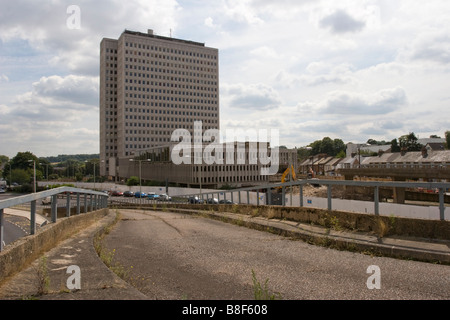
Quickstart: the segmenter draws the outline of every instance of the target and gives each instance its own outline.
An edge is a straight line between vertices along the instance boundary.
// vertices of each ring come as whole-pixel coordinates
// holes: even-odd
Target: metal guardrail
[[[2,251],[4,246],[3,238],[4,232],[4,209],[23,204],[30,203],[30,234],[35,234],[36,230],[36,205],[38,200],[44,199],[50,197],[51,199],[51,213],[50,215],[52,223],[56,222],[58,205],[57,200],[58,195],[65,194],[66,198],[66,216],[69,217],[71,209],[71,194],[76,195],[76,213],[81,214],[81,195],[84,195],[83,204],[85,214],[86,212],[108,207],[108,195],[102,192],[95,191],[70,187],[60,187],[44,191],[16,197],[0,201],[0,251]]]
[[[344,186],[349,186],[374,187],[374,209],[375,215],[379,215],[379,187],[404,188],[412,188],[437,189],[439,194],[439,204],[440,220],[445,220],[445,208],[444,199],[445,191],[450,189],[450,183],[442,182],[424,182],[368,181],[342,180],[331,180],[309,179],[300,180],[282,183],[276,183],[252,187],[229,190],[222,190],[213,192],[197,193],[179,196],[185,198],[189,198],[196,197],[204,201],[216,196],[220,201],[220,194],[223,194],[223,200],[230,200],[234,202],[236,192],[238,196],[237,203],[242,203],[241,198],[241,192],[247,192],[247,204],[250,204],[249,191],[257,192],[257,205],[259,205],[259,193],[263,193],[267,194],[267,202],[263,204],[272,205],[271,197],[273,189],[282,188],[282,206],[286,206],[286,188],[291,187],[298,186],[300,190],[299,194],[300,200],[300,207],[304,206],[303,188],[306,184],[323,185],[327,185],[327,204],[328,210],[332,210],[332,192],[331,188],[333,185]]]

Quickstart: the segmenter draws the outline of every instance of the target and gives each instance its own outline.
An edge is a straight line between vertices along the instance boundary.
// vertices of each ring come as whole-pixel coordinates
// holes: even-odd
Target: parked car
[[[123,194],[124,197],[134,197],[134,193],[130,191],[125,191]]]
[[[226,199],[226,200],[223,199],[219,201],[219,204],[237,204],[235,203],[230,200]]]
[[[124,193],[120,191],[114,190],[116,191],[112,191],[111,196],[124,196]]]
[[[208,203],[206,204],[217,204],[219,203],[218,199],[214,198],[208,198],[206,202]]]
[[[159,196],[156,194],[152,192],[153,193],[149,193],[147,196],[148,200],[158,200]]]
[[[5,193],[6,191],[2,188],[0,188],[0,193]]]
[[[161,194],[163,195],[159,195],[158,200],[161,201],[171,201],[172,199],[171,197],[166,194]]]
[[[47,198],[43,198],[41,202],[43,206],[44,205],[50,205],[51,203],[51,197],[45,197]]]
[[[143,192],[139,192],[139,191],[135,193],[135,197],[138,198],[143,198],[147,196],[147,194]]]
[[[196,196],[192,197],[191,196],[188,200],[189,203],[194,204],[203,204],[204,202],[204,200],[202,199],[200,199]]]

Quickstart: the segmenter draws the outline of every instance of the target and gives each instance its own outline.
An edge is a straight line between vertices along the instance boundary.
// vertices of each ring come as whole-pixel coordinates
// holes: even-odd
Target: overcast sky
[[[326,136],[350,142],[365,142],[369,139],[390,140],[411,132],[423,139],[435,133],[443,138],[450,125],[450,1],[446,0],[339,0],[209,0],[143,0],[111,1],[16,0],[0,2],[0,153],[12,157],[18,152],[30,151],[41,157],[62,154],[99,153],[99,45],[103,37],[118,38],[125,29],[144,32],[152,28],[156,34],[201,42],[219,49],[220,71],[220,129],[279,129],[280,144],[290,147],[301,147]],[[70,5],[78,5],[80,19],[76,21],[77,11],[68,10]]]

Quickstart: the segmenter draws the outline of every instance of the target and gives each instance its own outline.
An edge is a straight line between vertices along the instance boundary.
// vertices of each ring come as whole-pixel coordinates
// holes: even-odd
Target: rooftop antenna
[[[172,29],[170,29],[170,38],[172,38]]]

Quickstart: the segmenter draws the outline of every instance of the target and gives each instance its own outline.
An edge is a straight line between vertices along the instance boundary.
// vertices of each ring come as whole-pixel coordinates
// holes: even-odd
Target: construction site
[[[344,166],[338,166],[339,161],[335,158],[329,157],[328,161],[333,163],[332,174],[325,170],[327,161],[322,158],[304,160],[305,165],[300,164],[299,169],[296,174],[293,166],[287,168],[283,173],[271,177],[271,182],[284,182],[305,179],[312,181],[301,188],[304,196],[326,198],[328,194],[327,186],[313,183],[318,179],[331,180],[384,181],[427,182],[450,181],[450,151],[439,151],[431,153],[422,151],[423,152],[410,152],[407,156],[410,160],[406,161],[406,153],[387,153],[379,157],[366,157],[362,160],[354,156],[352,165]],[[412,189],[388,187],[381,187],[378,194],[380,202],[408,203],[422,205],[430,205],[439,204],[439,195],[438,190],[419,188]],[[374,192],[373,187],[332,185],[332,198],[367,201],[374,201]],[[299,186],[294,186],[292,190],[287,187],[286,191],[295,195],[300,193]],[[450,205],[450,190],[446,190],[444,197],[444,202]],[[397,159],[395,164],[381,161],[382,159]],[[340,162],[349,163],[348,159],[341,159]],[[433,162],[433,158],[439,159]],[[420,161],[425,159],[429,162]]]

